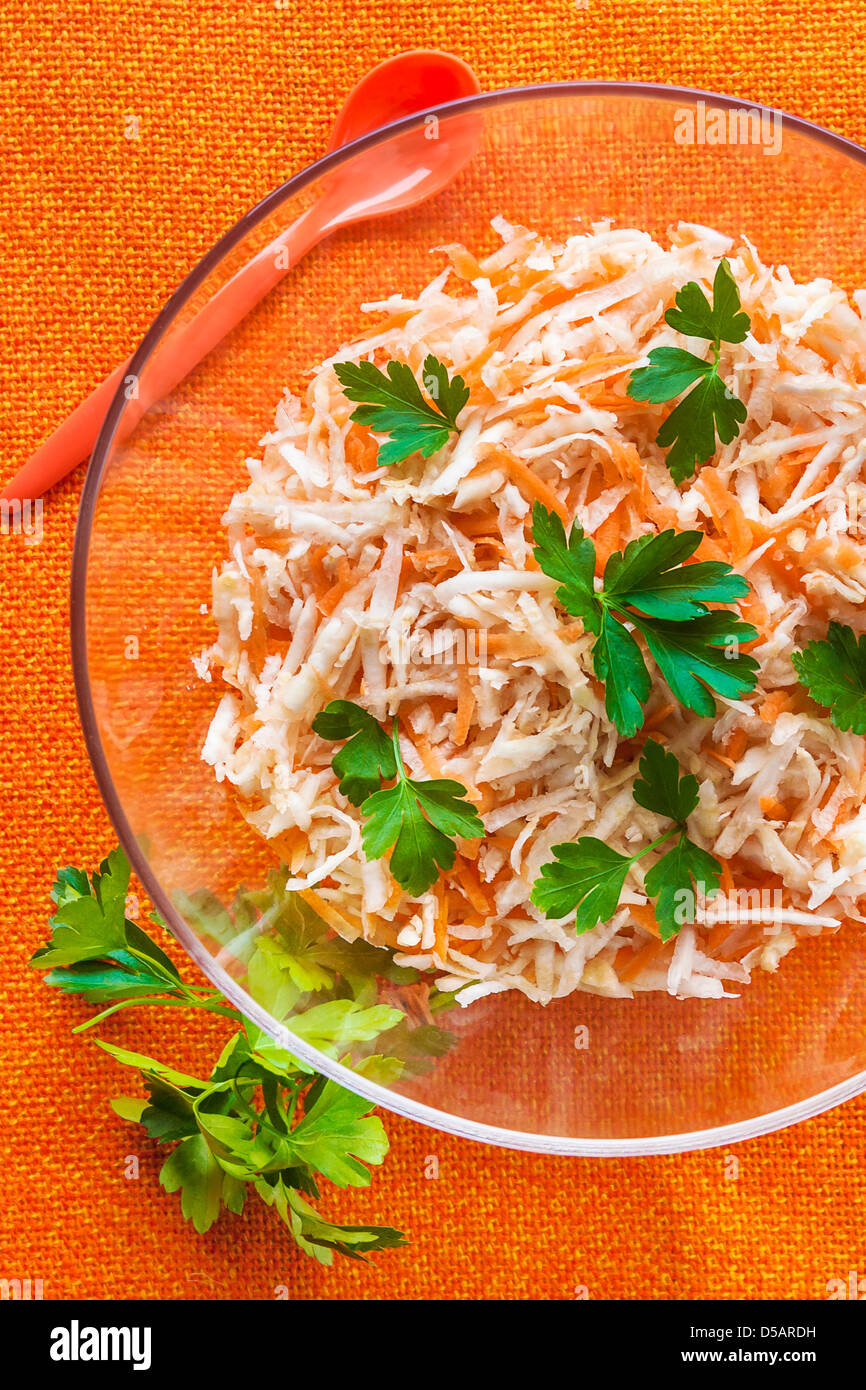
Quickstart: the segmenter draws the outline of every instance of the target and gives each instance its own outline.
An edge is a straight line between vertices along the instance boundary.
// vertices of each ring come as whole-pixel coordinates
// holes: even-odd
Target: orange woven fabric
[[[42,1278],[46,1298],[271,1298],[280,1284],[295,1298],[572,1298],[580,1285],[594,1298],[827,1297],[827,1281],[866,1271],[863,1152],[866,1100],[735,1150],[738,1177],[725,1151],[632,1161],[546,1159],[471,1145],[386,1115],[393,1150],[368,1191],[328,1194],[328,1209],[349,1220],[386,1222],[406,1229],[413,1243],[366,1266],[339,1261],[327,1272],[300,1256],[274,1216],[257,1203],[198,1238],[156,1183],[158,1160],[150,1144],[110,1112],[106,1097],[130,1087],[110,1059],[71,1029],[82,1008],[48,993],[25,962],[43,938],[53,869],[66,860],[92,866],[114,841],[79,735],[68,652],[66,588],[81,472],[50,495],[40,546],[0,536],[3,764],[0,810],[3,1061],[0,1143],[0,1277]],[[0,194],[6,257],[2,286],[2,457],[5,476],[136,343],[178,280],[246,207],[322,152],[339,98],[376,61],[412,45],[450,48],[474,65],[485,88],[572,78],[641,79],[700,86],[778,105],[866,142],[861,65],[866,3],[841,3],[828,12],[799,0],[773,4],[586,0],[336,0],[71,0],[62,7],[8,0],[2,8],[4,175]],[[182,1030],[173,1016],[128,1019],[112,1036],[185,1065],[210,1058],[223,1029]],[[129,1154],[141,1155],[139,1179],[123,1176]],[[429,1154],[439,1158],[439,1179],[424,1177]]]

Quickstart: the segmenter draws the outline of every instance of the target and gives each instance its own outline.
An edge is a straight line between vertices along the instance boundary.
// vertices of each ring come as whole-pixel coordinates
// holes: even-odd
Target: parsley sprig
[[[858,637],[851,628],[834,621],[829,623],[826,639],[809,642],[803,650],[792,654],[792,662],[801,683],[816,702],[829,708],[831,722],[842,731],[851,731],[859,735],[866,733],[866,635]]]
[[[643,725],[643,706],[651,692],[651,677],[633,632],[639,633],[678,703],[706,717],[716,712],[712,691],[734,699],[756,685],[758,664],[752,657],[739,651],[739,645],[758,636],[755,629],[730,612],[706,607],[709,602],[728,603],[749,593],[747,581],[722,561],[686,563],[702,541],[702,533],[666,531],[640,537],[608,558],[600,591],[594,587],[595,547],[576,523],[567,537],[560,517],[536,502],[533,509],[533,537],[535,556],[543,572],[560,582],[555,597],[571,615],[581,618],[587,630],[597,637],[591,653],[595,672],[605,688],[605,709],[618,732],[629,738]]]
[[[383,728],[366,710],[350,701],[333,701],[313,719],[313,730],[328,741],[348,740],[331,764],[341,778],[340,789],[365,817],[361,841],[367,859],[384,857],[393,846],[389,865],[392,876],[411,896],[420,896],[435,883],[441,870],[451,870],[456,856],[454,837],[475,838],[484,834],[483,823],[468,799],[467,787],[453,779],[414,779],[407,776],[400,752],[397,719],[393,720],[390,738]],[[393,787],[383,787],[380,782],[396,779]]]
[[[31,964],[48,972],[45,982],[66,992],[82,995],[93,1001],[110,1005],[90,1023],[98,1022],[120,1009],[136,1003],[157,1003],[166,1007],[195,1007],[238,1019],[238,1013],[226,1005],[218,990],[208,987],[191,987],[184,983],[170,958],[137,923],[124,914],[131,869],[122,850],[116,847],[91,876],[71,865],[59,870],[51,895],[56,907],[51,920],[51,941],[33,953]]]
[[[165,1191],[180,1193],[182,1211],[199,1233],[208,1230],[224,1209],[238,1214],[251,1193],[276,1210],[303,1252],[328,1265],[336,1253],[353,1258],[404,1244],[404,1236],[392,1227],[335,1224],[313,1206],[322,1177],[342,1187],[368,1185],[371,1165],[381,1164],[388,1147],[384,1129],[367,1102],[311,1069],[247,1021],[214,988],[189,986],[161,947],[125,910],[131,870],[125,855],[116,848],[92,876],[73,866],[60,870],[54,886],[50,941],[35,953],[31,963],[46,973],[46,983],[106,1008],[74,1030],[91,1028],[122,1007],[186,1007],[224,1015],[238,1026],[207,1076],[196,1076],[143,1054],[100,1040],[99,1045],[119,1063],[139,1072],[147,1096],[122,1096],[111,1103],[122,1119],[141,1124],[151,1139],[172,1147],[159,1173]],[[252,995],[280,1021],[330,1055],[347,1060],[359,1071],[380,1082],[420,1074],[451,1047],[453,1036],[431,1023],[413,1025],[406,1010],[378,1000],[379,984],[424,988],[432,1012],[452,999],[421,984],[417,973],[394,965],[390,952],[364,942],[335,940],[304,901],[284,890],[286,874],[274,872],[263,890],[241,890],[229,910],[208,892],[188,896],[181,905],[184,914],[245,965]]]
[[[576,930],[579,935],[610,919],[616,911],[630,868],[646,855],[676,837],[674,845],[652,865],[643,882],[648,895],[655,898],[654,913],[663,942],[677,934],[685,921],[693,920],[696,897],[694,883],[707,897],[718,888],[722,870],[718,860],[688,837],[687,822],[699,801],[699,781],[691,774],[680,776],[678,760],[653,740],[646,741],[632,793],[635,803],[673,822],[672,826],[654,841],[632,855],[621,854],[596,837],[581,837],[577,842],[553,845],[554,860],[544,865],[531,890],[531,901],[549,918],[559,919],[576,910]]]
[[[697,281],[685,284],[676,295],[676,308],[668,310],[664,318],[670,326],[688,336],[708,339],[712,349],[708,361],[678,347],[664,346],[650,350],[649,365],[632,372],[627,391],[634,400],[657,403],[671,400],[693,386],[659,428],[656,441],[661,448],[670,448],[665,461],[677,485],[693,474],[697,466],[710,460],[716,448],[716,434],[725,445],[733,440],[747,417],[746,407],[721,380],[719,369],[722,343],[737,344],[744,340],[750,328],[750,317],[740,310],[740,295],[726,258],[721,260],[714,278],[712,306]]]
[[[444,446],[452,433],[459,433],[457,418],[469,399],[469,391],[459,374],[449,379],[446,367],[432,354],[428,354],[423,363],[422,380],[430,399],[425,398],[409,365],[399,361],[389,361],[384,373],[369,361],[336,363],[334,369],[348,399],[359,404],[350,417],[353,421],[389,436],[386,442],[379,446],[378,461],[381,465],[392,465],[403,461],[416,451],[426,458]]]

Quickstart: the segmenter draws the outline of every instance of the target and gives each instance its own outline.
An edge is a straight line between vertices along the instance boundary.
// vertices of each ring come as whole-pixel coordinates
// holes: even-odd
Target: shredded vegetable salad
[[[288,883],[338,934],[396,948],[399,963],[431,971],[464,1002],[515,988],[541,1004],[579,989],[624,999],[646,989],[707,998],[735,994],[756,967],[772,971],[798,940],[866,920],[866,743],[856,724],[836,727],[819,685],[801,682],[794,658],[827,683],[835,661],[797,655],[834,632],[863,663],[863,686],[842,692],[855,704],[866,690],[866,621],[866,290],[850,297],[823,278],[799,285],[785,267],[764,265],[754,247],[704,227],[680,223],[664,246],[643,231],[602,225],[557,244],[496,218],[501,247],[481,261],[460,244],[437,249],[446,266],[419,294],[364,305],[373,327],[316,368],[302,400],[285,393],[246,487],[225,513],[230,555],[213,582],[217,642],[195,660],[200,676],[224,684],[202,754],[287,869]],[[641,536],[701,534],[665,545],[711,577],[689,613],[716,652],[690,705],[657,649],[647,597],[616,598],[625,549]],[[663,921],[652,888],[664,878],[653,847],[678,834],[679,871],[693,874],[694,909]],[[591,838],[601,874],[616,860],[617,889],[589,913],[559,889]],[[610,696],[623,673],[618,646],[596,649],[609,610],[629,660],[637,650],[645,686],[624,727]],[[669,456],[673,402],[691,380],[712,405],[708,421],[697,396],[679,415],[676,468]],[[640,789],[654,767],[673,796]],[[654,362],[673,374],[667,391],[645,373]],[[570,588],[553,576],[572,562],[579,571]],[[730,624],[731,668],[718,657]],[[663,607],[657,629],[678,637]]]

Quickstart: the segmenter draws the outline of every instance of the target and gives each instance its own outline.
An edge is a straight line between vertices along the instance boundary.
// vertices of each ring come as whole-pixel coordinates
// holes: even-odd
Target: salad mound
[[[459,244],[439,249],[448,264],[418,295],[365,305],[373,327],[315,368],[302,400],[285,392],[272,429],[224,517],[230,553],[212,586],[217,641],[195,661],[200,675],[225,685],[201,755],[235,791],[241,811],[287,867],[288,885],[337,933],[397,949],[399,963],[430,971],[463,1002],[514,988],[541,1004],[579,989],[624,999],[646,989],[711,999],[736,993],[756,968],[772,971],[798,940],[866,919],[866,637],[866,535],[866,331],[860,305],[825,279],[804,284],[716,230],[680,223],[663,246],[644,231],[600,225],[557,243],[496,218],[501,246],[481,261]]]

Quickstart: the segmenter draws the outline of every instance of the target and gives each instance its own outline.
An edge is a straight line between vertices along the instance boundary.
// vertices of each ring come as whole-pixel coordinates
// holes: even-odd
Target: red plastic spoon
[[[450,124],[445,140],[434,125],[409,131],[391,141],[385,155],[377,146],[360,154],[355,160],[324,175],[321,195],[314,205],[232,277],[187,325],[174,330],[136,385],[138,396],[124,412],[124,433],[128,433],[152,402],[167,393],[197,365],[313,245],[340,226],[403,209],[431,197],[454,178],[474,150],[477,128],[475,119]],[[329,151],[415,112],[481,91],[473,71],[460,59],[438,50],[414,50],[383,61],[364,77],[349,94],[334,124]],[[0,495],[5,501],[36,499],[89,456],[109,407],[129,369],[125,363],[97,387],[34,453]]]

